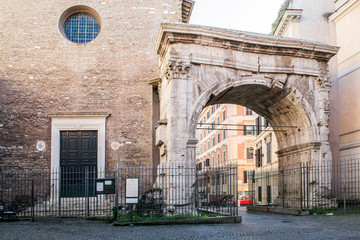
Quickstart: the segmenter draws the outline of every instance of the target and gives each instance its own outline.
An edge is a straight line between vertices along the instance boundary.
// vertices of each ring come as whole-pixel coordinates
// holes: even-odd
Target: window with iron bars
[[[252,147],[248,147],[247,149],[246,147],[246,158],[249,159],[253,159],[254,158],[253,155],[253,148]]]
[[[209,167],[210,165],[210,160],[208,157],[205,161],[204,166]]]
[[[261,202],[262,200],[262,188],[260,185],[258,188],[258,201]]]
[[[266,146],[267,144],[267,163],[271,163],[271,154],[272,156],[271,149],[271,142],[267,142]]]
[[[261,117],[260,116],[255,119],[256,129],[256,135],[260,135],[262,131],[261,126]]]
[[[247,108],[246,109],[246,115],[253,115],[253,111],[251,109]]]
[[[269,123],[267,119],[264,119],[264,126],[265,128],[269,127],[270,124]]]
[[[254,126],[247,125],[245,126],[244,127],[244,135],[253,135],[254,134],[253,127]]]
[[[256,165],[257,167],[261,167],[262,165],[262,147],[261,147],[257,149],[256,150]]]
[[[271,186],[267,186],[267,204],[270,204],[271,202]]]

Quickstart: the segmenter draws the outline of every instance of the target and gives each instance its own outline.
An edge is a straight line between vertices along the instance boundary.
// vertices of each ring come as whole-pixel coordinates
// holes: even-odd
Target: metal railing
[[[360,212],[360,159],[353,159],[351,160],[343,160],[338,163],[318,163],[310,162],[300,163],[295,166],[284,166],[282,170],[278,171],[264,171],[258,170],[249,173],[248,177],[250,179],[250,190],[254,201],[254,205],[259,205],[276,206],[286,208],[296,208],[304,210],[323,211]]]
[[[4,168],[0,169],[0,212],[15,212],[18,217],[35,219],[49,217],[53,218],[72,217],[109,216],[120,222],[128,222],[131,215],[133,221],[145,221],[184,218],[195,218],[224,215],[237,215],[237,166],[228,166],[223,168],[205,169],[201,171],[194,168],[128,167],[122,167],[112,171],[98,171],[89,167],[79,168],[72,167],[56,169],[22,169]],[[137,178],[139,182],[139,196],[137,204],[133,205],[126,202],[126,190],[125,182],[126,178]],[[113,192],[100,192],[99,183],[104,189],[104,182],[106,187],[107,182],[113,184]]]
[[[44,217],[85,217],[99,215],[111,215],[111,209],[114,204],[114,196],[110,194],[106,195],[94,195],[94,184],[98,176],[105,176],[114,177],[114,172],[102,172],[92,171],[88,168],[79,169],[71,168],[63,168],[59,170],[39,169],[25,169],[17,170],[9,168],[2,168],[0,172],[0,200],[3,207],[3,212],[9,211],[16,212],[17,216],[34,219]]]
[[[118,176],[119,181],[118,186],[118,201],[119,205],[116,219],[121,223],[133,221],[151,221],[172,220],[186,218],[199,218],[213,216],[233,216],[237,215],[237,207],[236,203],[237,189],[235,186],[237,182],[237,166],[227,166],[210,169],[199,170],[195,168],[166,168],[158,167],[155,172],[153,168],[140,167],[142,168],[125,168],[119,169]],[[126,178],[135,178],[139,179],[139,201],[135,206],[126,204],[125,183]]]
[[[227,166],[211,168],[210,167],[206,167],[199,171],[197,175],[197,187],[198,189],[197,204],[199,208],[208,211],[213,211],[218,212],[225,211],[227,215],[237,215],[238,189],[238,181],[237,165],[227,165]]]

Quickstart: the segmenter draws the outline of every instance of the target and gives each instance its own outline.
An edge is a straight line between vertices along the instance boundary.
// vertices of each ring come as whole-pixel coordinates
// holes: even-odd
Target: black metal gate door
[[[60,157],[61,179],[60,183],[61,185],[61,197],[78,197],[95,196],[95,181],[97,174],[97,131],[60,131]]]

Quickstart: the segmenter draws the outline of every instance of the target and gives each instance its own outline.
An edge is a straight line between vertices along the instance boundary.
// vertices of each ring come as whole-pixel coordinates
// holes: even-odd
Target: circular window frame
[[[95,39],[97,38],[101,31],[102,27],[102,22],[100,16],[97,11],[90,7],[83,5],[77,5],[72,7],[71,7],[64,11],[60,17],[59,22],[59,29],[64,38],[68,40],[70,42],[78,44],[85,44],[91,42]],[[98,21],[100,27],[99,32],[99,33],[95,38],[90,41],[83,43],[77,43],[72,41],[66,36],[64,26],[67,19],[74,14],[76,14],[77,13],[85,13],[89,14],[93,17],[94,17],[96,21]]]

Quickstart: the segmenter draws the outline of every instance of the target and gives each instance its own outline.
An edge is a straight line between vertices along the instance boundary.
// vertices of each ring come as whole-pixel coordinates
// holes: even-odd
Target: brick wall
[[[16,166],[25,168],[50,166],[51,140],[51,119],[47,116],[52,113],[89,112],[106,112],[111,114],[107,121],[106,132],[106,163],[108,168],[112,168],[117,157],[110,148],[111,140],[128,141],[134,143],[126,146],[120,154],[123,159],[131,164],[147,164],[151,161],[152,108],[152,87],[148,85],[148,81],[159,77],[158,58],[154,48],[159,28],[161,22],[181,22],[181,0],[145,0],[141,1],[95,0],[82,1],[74,0],[51,0],[47,1],[35,0],[2,0],[0,8],[0,22],[1,28],[0,39],[0,166]],[[75,44],[64,38],[58,27],[60,15],[67,9],[76,5],[86,5],[96,10],[101,18],[101,31],[96,39],[86,44]],[[35,145],[38,140],[44,140],[48,148],[43,152],[37,152]]]

